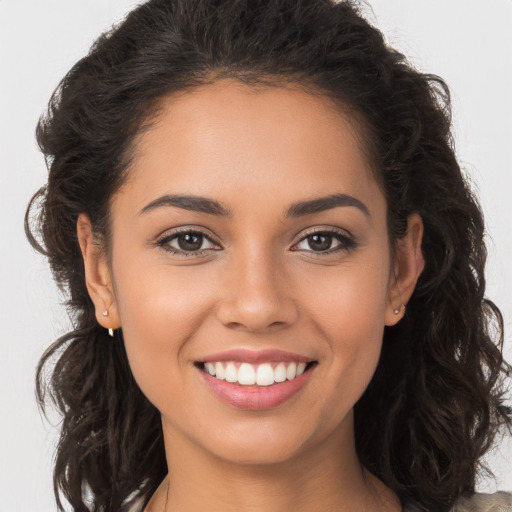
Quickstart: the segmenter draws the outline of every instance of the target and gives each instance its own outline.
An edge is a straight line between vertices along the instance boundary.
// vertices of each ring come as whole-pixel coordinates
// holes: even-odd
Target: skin
[[[386,225],[386,200],[370,169],[355,122],[329,100],[291,87],[254,87],[226,80],[164,100],[158,122],[137,140],[136,155],[127,180],[111,200],[112,250],[110,260],[94,242],[91,224],[86,215],[81,215],[76,226],[85,264],[88,290],[95,304],[98,322],[106,328],[122,328],[131,369],[141,389],[161,413],[171,486],[166,478],[145,510],[192,512],[207,506],[209,511],[400,511],[399,501],[392,491],[361,467],[354,449],[353,407],[371,380],[380,356],[384,326],[397,323],[404,314],[392,311],[409,300],[424,264],[421,252],[422,222],[418,215],[410,216],[407,235],[391,248]],[[284,403],[268,410],[244,411],[220,401],[204,384],[193,363],[206,355],[233,348],[259,350],[275,348],[301,354],[318,361],[304,389]],[[184,194],[212,198],[231,210],[230,218],[165,205],[140,213],[148,204],[166,194]],[[177,227],[193,227],[212,239],[203,239],[203,253],[179,257],[156,242]],[[291,204],[334,194],[347,194],[364,204],[368,212],[349,204],[295,218],[284,215]],[[322,252],[306,235],[312,230],[324,232],[333,228],[352,240],[332,238],[331,246]],[[176,237],[166,246],[179,247]]]

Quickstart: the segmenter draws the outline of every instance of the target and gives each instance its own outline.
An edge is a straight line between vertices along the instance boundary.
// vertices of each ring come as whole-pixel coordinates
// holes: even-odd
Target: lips
[[[209,389],[224,402],[237,408],[254,410],[274,408],[290,399],[303,388],[308,381],[312,370],[316,366],[317,362],[303,355],[276,350],[254,351],[243,349],[236,349],[220,353],[208,355],[195,363],[200,372],[201,377]]]

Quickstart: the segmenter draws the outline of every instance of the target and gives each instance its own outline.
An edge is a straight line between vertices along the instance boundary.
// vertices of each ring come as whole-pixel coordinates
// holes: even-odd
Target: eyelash
[[[347,252],[355,248],[357,244],[353,237],[347,233],[339,230],[331,229],[316,229],[305,233],[303,237],[298,242],[294,244],[294,247],[306,240],[311,236],[316,235],[327,235],[340,242],[338,247],[324,251],[317,251],[311,250],[303,252],[310,252],[318,256],[329,255],[343,251]],[[195,235],[207,240],[211,243],[218,245],[207,235],[201,231],[190,229],[183,229],[164,236],[157,240],[155,245],[172,254],[185,257],[200,256],[213,249],[206,249],[191,251],[187,251],[171,247],[169,243],[180,236],[187,235]],[[302,250],[293,250],[299,252]]]

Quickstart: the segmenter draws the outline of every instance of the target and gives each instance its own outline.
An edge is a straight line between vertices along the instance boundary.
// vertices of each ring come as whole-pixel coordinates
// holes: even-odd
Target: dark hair
[[[37,376],[37,394],[43,410],[48,392],[64,417],[55,465],[54,486],[60,510],[62,495],[78,511],[125,511],[136,498],[146,503],[167,472],[159,413],[140,391],[129,368],[120,330],[114,343],[106,342],[107,331],[98,325],[85,284],[83,262],[75,231],[78,214],[87,213],[106,252],[109,247],[109,199],[125,178],[136,136],[152,122],[162,97],[228,77],[250,83],[297,84],[332,98],[361,122],[375,171],[387,198],[389,231],[392,242],[404,236],[408,216],[417,211],[424,222],[423,252],[426,264],[402,322],[385,330],[381,360],[371,383],[355,409],[356,446],[361,463],[398,494],[403,504],[415,504],[419,510],[446,511],[461,493],[473,491],[480,458],[490,447],[501,425],[512,426],[512,415],[503,402],[503,384],[508,365],[502,360],[503,322],[498,308],[485,298],[483,217],[456,161],[450,131],[449,90],[440,78],[415,71],[400,53],[385,45],[382,34],[365,20],[355,2],[327,0],[151,0],[132,11],[123,22],[97,40],[87,56],[78,62],[62,80],[37,128],[37,140],[46,157],[49,170],[48,184],[33,197],[26,215],[26,230],[31,244],[47,256],[58,285],[67,292],[74,329],[55,342],[41,358]],[[45,379],[46,364],[58,357],[49,384]],[[32,211],[37,205],[39,212],[31,232]]]

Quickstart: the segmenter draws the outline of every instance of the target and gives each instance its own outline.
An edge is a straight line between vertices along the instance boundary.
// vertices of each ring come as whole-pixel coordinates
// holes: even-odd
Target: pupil
[[[178,244],[180,249],[187,250],[199,250],[202,244],[202,236],[191,234],[186,234],[178,236]]]
[[[312,249],[320,251],[329,249],[331,245],[332,241],[332,236],[319,234],[309,235],[309,244]]]

